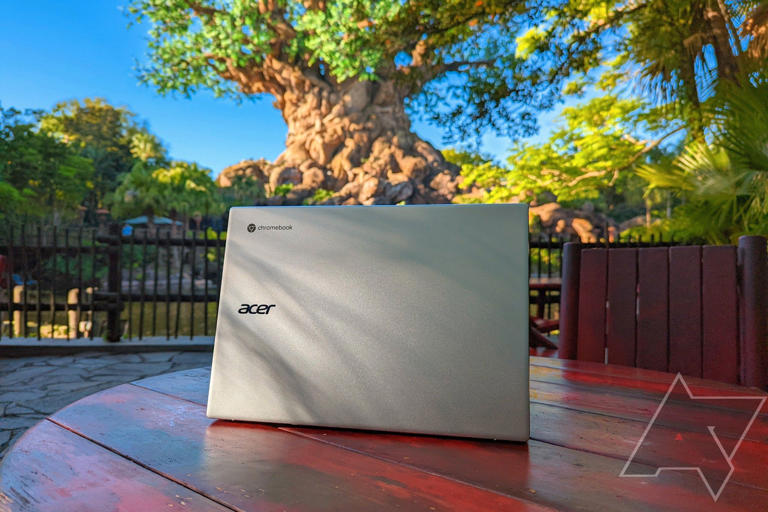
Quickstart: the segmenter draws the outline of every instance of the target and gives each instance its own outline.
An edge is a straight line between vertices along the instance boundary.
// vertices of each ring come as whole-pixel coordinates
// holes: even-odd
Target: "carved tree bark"
[[[304,82],[302,87],[290,88],[277,98],[275,105],[283,114],[288,130],[285,150],[268,170],[269,187],[273,192],[279,185],[290,183],[294,185],[284,199],[274,197],[270,204],[298,204],[321,188],[334,191],[334,196],[323,202],[329,204],[394,204],[404,201],[410,203],[449,203],[457,191],[459,169],[445,160],[434,147],[411,132],[409,119],[404,109],[404,94],[391,82],[352,82],[333,87],[323,87]]]

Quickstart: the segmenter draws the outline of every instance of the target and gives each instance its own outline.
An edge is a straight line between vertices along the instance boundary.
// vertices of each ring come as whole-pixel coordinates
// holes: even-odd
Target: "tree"
[[[649,182],[651,190],[658,189],[673,192],[682,202],[676,209],[668,228],[688,237],[703,239],[711,243],[734,243],[739,236],[747,234],[764,234],[768,232],[768,130],[768,84],[764,81],[756,84],[732,84],[725,88],[721,101],[712,108],[711,117],[716,120],[716,129],[712,142],[693,141],[677,158],[667,164],[643,166],[638,173]]]
[[[222,187],[219,191],[221,196],[222,202],[230,206],[252,206],[256,202],[266,198],[266,193],[264,185],[260,180],[248,174],[243,173],[235,174],[231,177],[231,184],[227,187]]]
[[[761,69],[768,51],[766,4],[765,0],[650,0],[642,1],[602,0],[557,0],[539,3],[530,11],[532,26],[519,41],[519,54],[542,65],[526,76],[527,81],[548,83],[550,88],[558,89],[575,76],[587,81],[606,69],[614,84],[632,76],[637,87],[686,121],[691,138],[700,138],[712,119],[707,119],[704,104],[713,93],[718,83],[739,81],[743,76]]]
[[[0,198],[3,202],[4,218],[29,215],[41,218],[49,216],[56,225],[62,217],[73,216],[85,195],[93,188],[93,166],[90,160],[81,156],[66,144],[36,129],[36,123],[16,110],[0,108]]]
[[[106,199],[111,205],[112,214],[117,218],[123,218],[141,215],[146,215],[148,230],[151,235],[155,235],[155,227],[154,218],[167,212],[168,208],[167,201],[169,194],[154,176],[154,169],[150,166],[143,162],[136,162],[130,172],[122,176],[122,181],[115,191]]]
[[[149,133],[148,128],[136,121],[136,115],[124,107],[115,107],[102,98],[87,98],[82,101],[74,100],[58,103],[50,112],[40,116],[40,130],[77,149],[81,155],[93,160],[95,169],[93,192],[88,201],[91,212],[102,205],[104,199],[118,187],[122,175],[130,173],[136,160],[158,160],[158,164],[165,159],[165,151],[155,136]]]
[[[207,169],[203,169],[193,163],[181,162],[171,162],[167,167],[155,168],[145,162],[137,162],[129,174],[124,176],[120,185],[110,199],[113,215],[120,217],[139,215],[147,215],[149,232],[155,233],[154,217],[167,214],[174,221],[181,215],[185,226],[191,216],[197,214],[218,212],[220,205],[216,197],[216,188]]]
[[[134,0],[131,10],[139,21],[150,22],[149,61],[142,67],[142,79],[164,93],[174,91],[188,95],[207,88],[217,95],[249,96],[270,93],[289,128],[285,148],[272,172],[277,182],[292,179],[297,202],[321,188],[335,188],[334,202],[419,202],[448,201],[455,195],[457,168],[444,160],[440,152],[411,132],[407,108],[424,110],[427,116],[447,127],[455,138],[466,138],[488,127],[508,135],[531,133],[535,128],[535,111],[547,84],[519,83],[519,74],[528,64],[515,56],[514,36],[527,17],[524,0],[427,0],[399,1],[231,0]],[[282,171],[297,168],[301,174]]]
[[[152,176],[162,188],[164,196],[164,202],[171,218],[175,220],[177,216],[181,216],[184,226],[188,225],[189,218],[193,215],[215,213],[219,211],[221,206],[217,198],[217,189],[210,175],[210,170],[202,168],[195,163],[179,162],[172,162],[169,166],[155,170]]]

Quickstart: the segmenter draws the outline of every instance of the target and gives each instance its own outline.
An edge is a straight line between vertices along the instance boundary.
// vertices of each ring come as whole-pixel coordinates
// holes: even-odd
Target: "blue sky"
[[[120,10],[129,0],[36,0],[6,2],[0,22],[0,55],[4,56],[0,69],[0,102],[4,107],[49,109],[57,102],[69,99],[100,96],[114,104],[126,106],[149,124],[151,130],[163,140],[173,158],[194,161],[212,169],[214,175],[226,166],[247,158],[274,158],[283,150],[286,128],[279,111],[272,107],[270,97],[264,96],[254,102],[243,102],[240,106],[228,99],[217,99],[205,92],[190,98],[161,96],[149,87],[139,84],[134,69],[135,62],[144,56],[146,24],[127,28],[129,20]],[[482,150],[500,159],[505,157],[510,142],[486,133]],[[441,129],[415,120],[413,130],[439,148],[444,148]],[[540,120],[545,127],[553,115],[547,112]]]

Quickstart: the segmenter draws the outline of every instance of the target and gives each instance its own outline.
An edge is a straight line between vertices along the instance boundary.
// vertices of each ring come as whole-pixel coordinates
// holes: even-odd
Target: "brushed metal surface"
[[[529,439],[528,354],[528,218],[525,204],[352,207],[246,207],[230,211],[207,415],[214,418],[519,440]],[[267,314],[239,314],[243,304],[274,305]],[[259,226],[291,226],[290,230],[269,230]]]

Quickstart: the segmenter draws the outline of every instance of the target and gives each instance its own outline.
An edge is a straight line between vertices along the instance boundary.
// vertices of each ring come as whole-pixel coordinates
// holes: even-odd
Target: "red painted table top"
[[[716,503],[696,470],[662,470],[657,477],[618,477],[674,379],[674,375],[615,366],[540,358],[531,358],[531,439],[528,444],[214,421],[205,417],[209,370],[200,369],[159,376],[112,388],[78,401],[30,429],[8,453],[0,470],[0,510],[18,511],[287,510],[291,511],[444,510],[531,510],[639,511],[768,510],[768,411],[754,416],[754,401],[692,400],[678,388],[669,398],[635,460],[641,473],[663,460],[702,466],[704,473],[718,472],[718,460],[707,451],[715,444],[707,425],[714,426],[721,444],[731,455],[734,469]],[[758,391],[692,378],[686,380],[694,396],[766,396]],[[670,438],[680,441],[680,451],[658,442]],[[738,439],[749,418],[753,419],[741,444]]]

